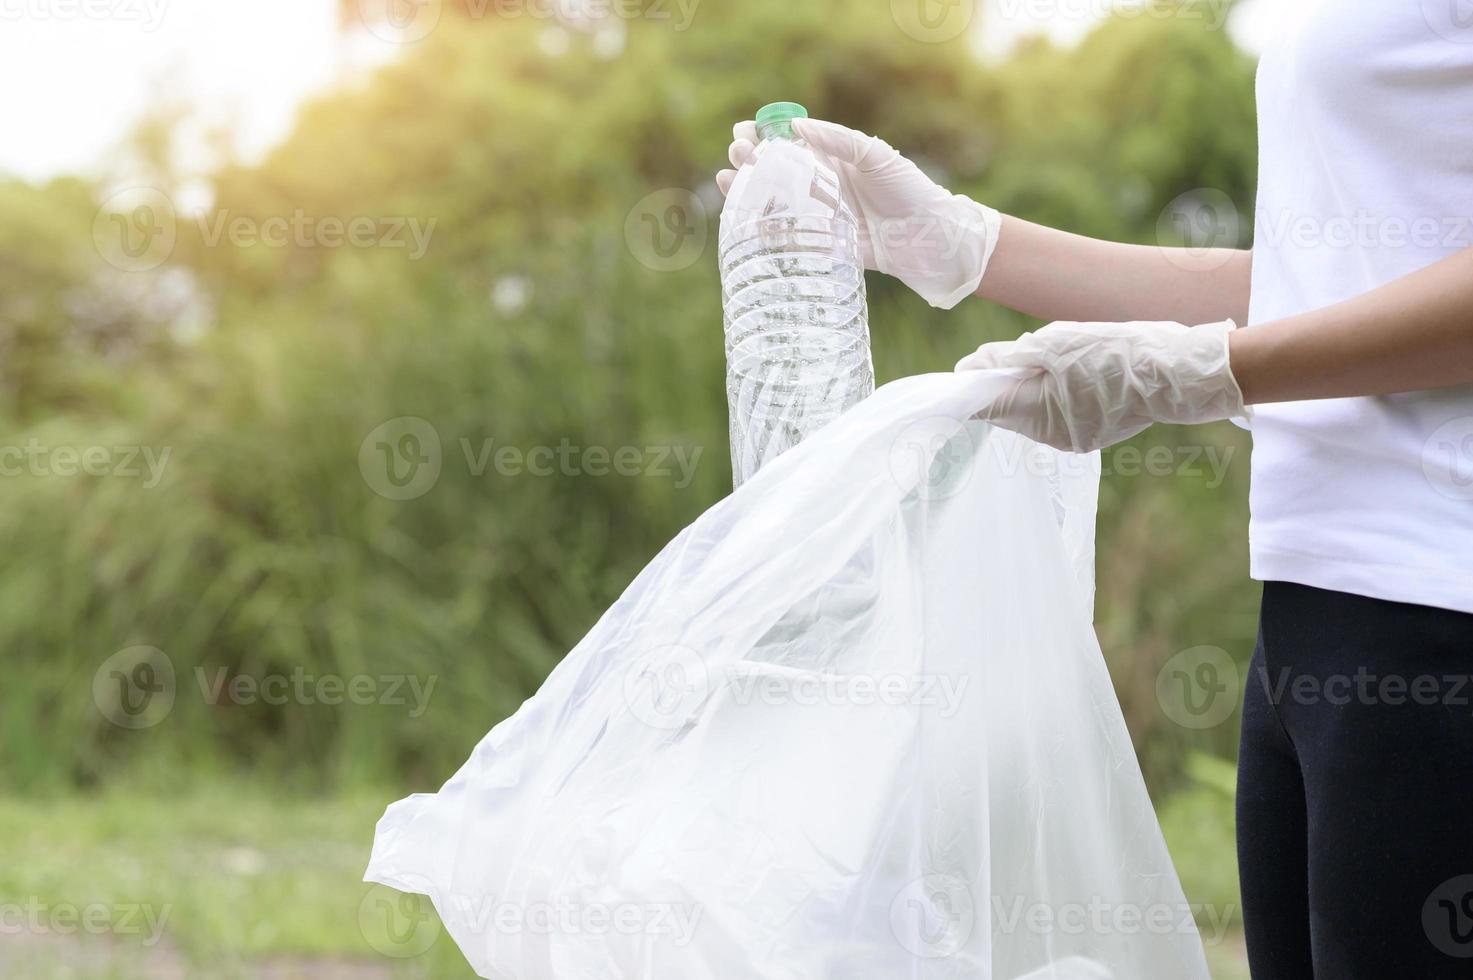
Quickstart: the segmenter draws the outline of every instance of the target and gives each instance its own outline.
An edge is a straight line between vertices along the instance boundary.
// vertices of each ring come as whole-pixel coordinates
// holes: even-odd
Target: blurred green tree
[[[163,357],[123,363],[77,352],[82,321],[63,299],[104,272],[87,243],[98,202],[84,184],[0,188],[0,262],[0,374],[13,431],[51,445],[137,445],[170,450],[168,470],[156,487],[112,476],[12,478],[0,536],[14,558],[0,601],[0,639],[19,671],[0,695],[0,782],[22,788],[133,778],[166,782],[201,766],[256,771],[312,786],[392,778],[426,784],[460,762],[473,742],[522,700],[660,546],[728,488],[713,173],[723,162],[731,124],[771,99],[797,98],[817,113],[883,135],[956,189],[1019,215],[1110,238],[1156,242],[1162,213],[1182,194],[1211,188],[1246,204],[1253,184],[1252,64],[1223,34],[1190,17],[1112,20],[1074,50],[1033,42],[999,65],[979,63],[965,38],[935,44],[913,38],[892,18],[836,0],[700,5],[686,28],[649,16],[615,18],[598,30],[549,18],[453,15],[375,74],[306,107],[292,136],[259,164],[226,166],[214,176],[205,220],[184,219],[170,265],[210,299],[214,329]],[[1175,649],[1211,642],[1237,652],[1251,640],[1253,601],[1243,542],[1246,452],[1221,475],[1107,476],[1101,511],[1099,628],[1149,774],[1163,782],[1192,745],[1230,754],[1228,733],[1178,730],[1155,703],[1154,674]],[[978,343],[1027,329],[1027,319],[976,302],[942,314],[882,277],[871,277],[871,317],[881,380],[948,366]],[[427,709],[211,698],[209,680],[223,675],[402,676],[438,681]],[[123,730],[99,712],[91,680],[107,656],[138,643],[163,649],[174,671],[175,703],[167,718],[145,731]],[[402,416],[425,420],[438,443],[439,477],[422,495],[399,501],[374,468],[376,431]],[[642,475],[533,475],[478,468],[494,450],[566,446],[638,450]],[[285,218],[316,232],[279,244],[216,237],[220,219],[255,228]],[[1142,435],[1136,446],[1243,448],[1227,428]],[[366,247],[325,247],[322,222],[368,219],[379,236]],[[103,364],[109,413],[83,412],[77,395]],[[422,256],[385,240],[394,222],[429,230]],[[698,460],[692,472],[654,472],[653,455],[667,451]],[[85,732],[58,746],[51,732]]]

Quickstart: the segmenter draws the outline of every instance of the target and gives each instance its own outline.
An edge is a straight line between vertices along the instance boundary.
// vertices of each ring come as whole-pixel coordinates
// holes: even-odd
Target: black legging
[[[1473,614],[1379,600],[1287,583],[1265,583],[1258,640],[1245,696],[1239,766],[1237,830],[1244,915],[1253,980],[1429,980],[1473,976]]]

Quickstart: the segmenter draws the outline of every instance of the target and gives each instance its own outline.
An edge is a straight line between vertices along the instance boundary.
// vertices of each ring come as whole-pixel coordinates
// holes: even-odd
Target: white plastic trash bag
[[[893,383],[772,463],[674,538],[515,715],[493,729],[441,791],[395,802],[380,821],[366,880],[427,895],[478,974],[500,980],[1206,980],[1201,943],[1166,850],[1091,626],[1092,548],[1099,459],[1061,454],[969,418],[1009,382],[994,372],[920,376]]]

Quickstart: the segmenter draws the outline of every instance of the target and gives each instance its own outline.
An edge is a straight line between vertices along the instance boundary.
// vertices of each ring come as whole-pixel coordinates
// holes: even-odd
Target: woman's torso
[[[1457,0],[1311,0],[1287,6],[1281,32],[1262,58],[1258,79],[1260,159],[1250,323],[1258,325],[1355,297],[1473,245],[1473,19],[1459,21]],[[1251,531],[1253,575],[1375,597],[1473,611],[1473,386],[1419,393],[1264,405],[1255,411]]]

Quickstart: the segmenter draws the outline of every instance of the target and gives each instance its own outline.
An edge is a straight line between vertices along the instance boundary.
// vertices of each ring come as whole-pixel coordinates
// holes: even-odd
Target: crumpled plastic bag
[[[427,896],[479,975],[502,980],[994,980],[1207,980],[1201,944],[1162,838],[1091,624],[1093,540],[1099,459],[1061,454],[970,418],[1011,382],[995,372],[919,376],[892,383],[765,468],[675,537],[515,715],[493,728],[442,790],[393,803],[380,822],[366,879]]]

